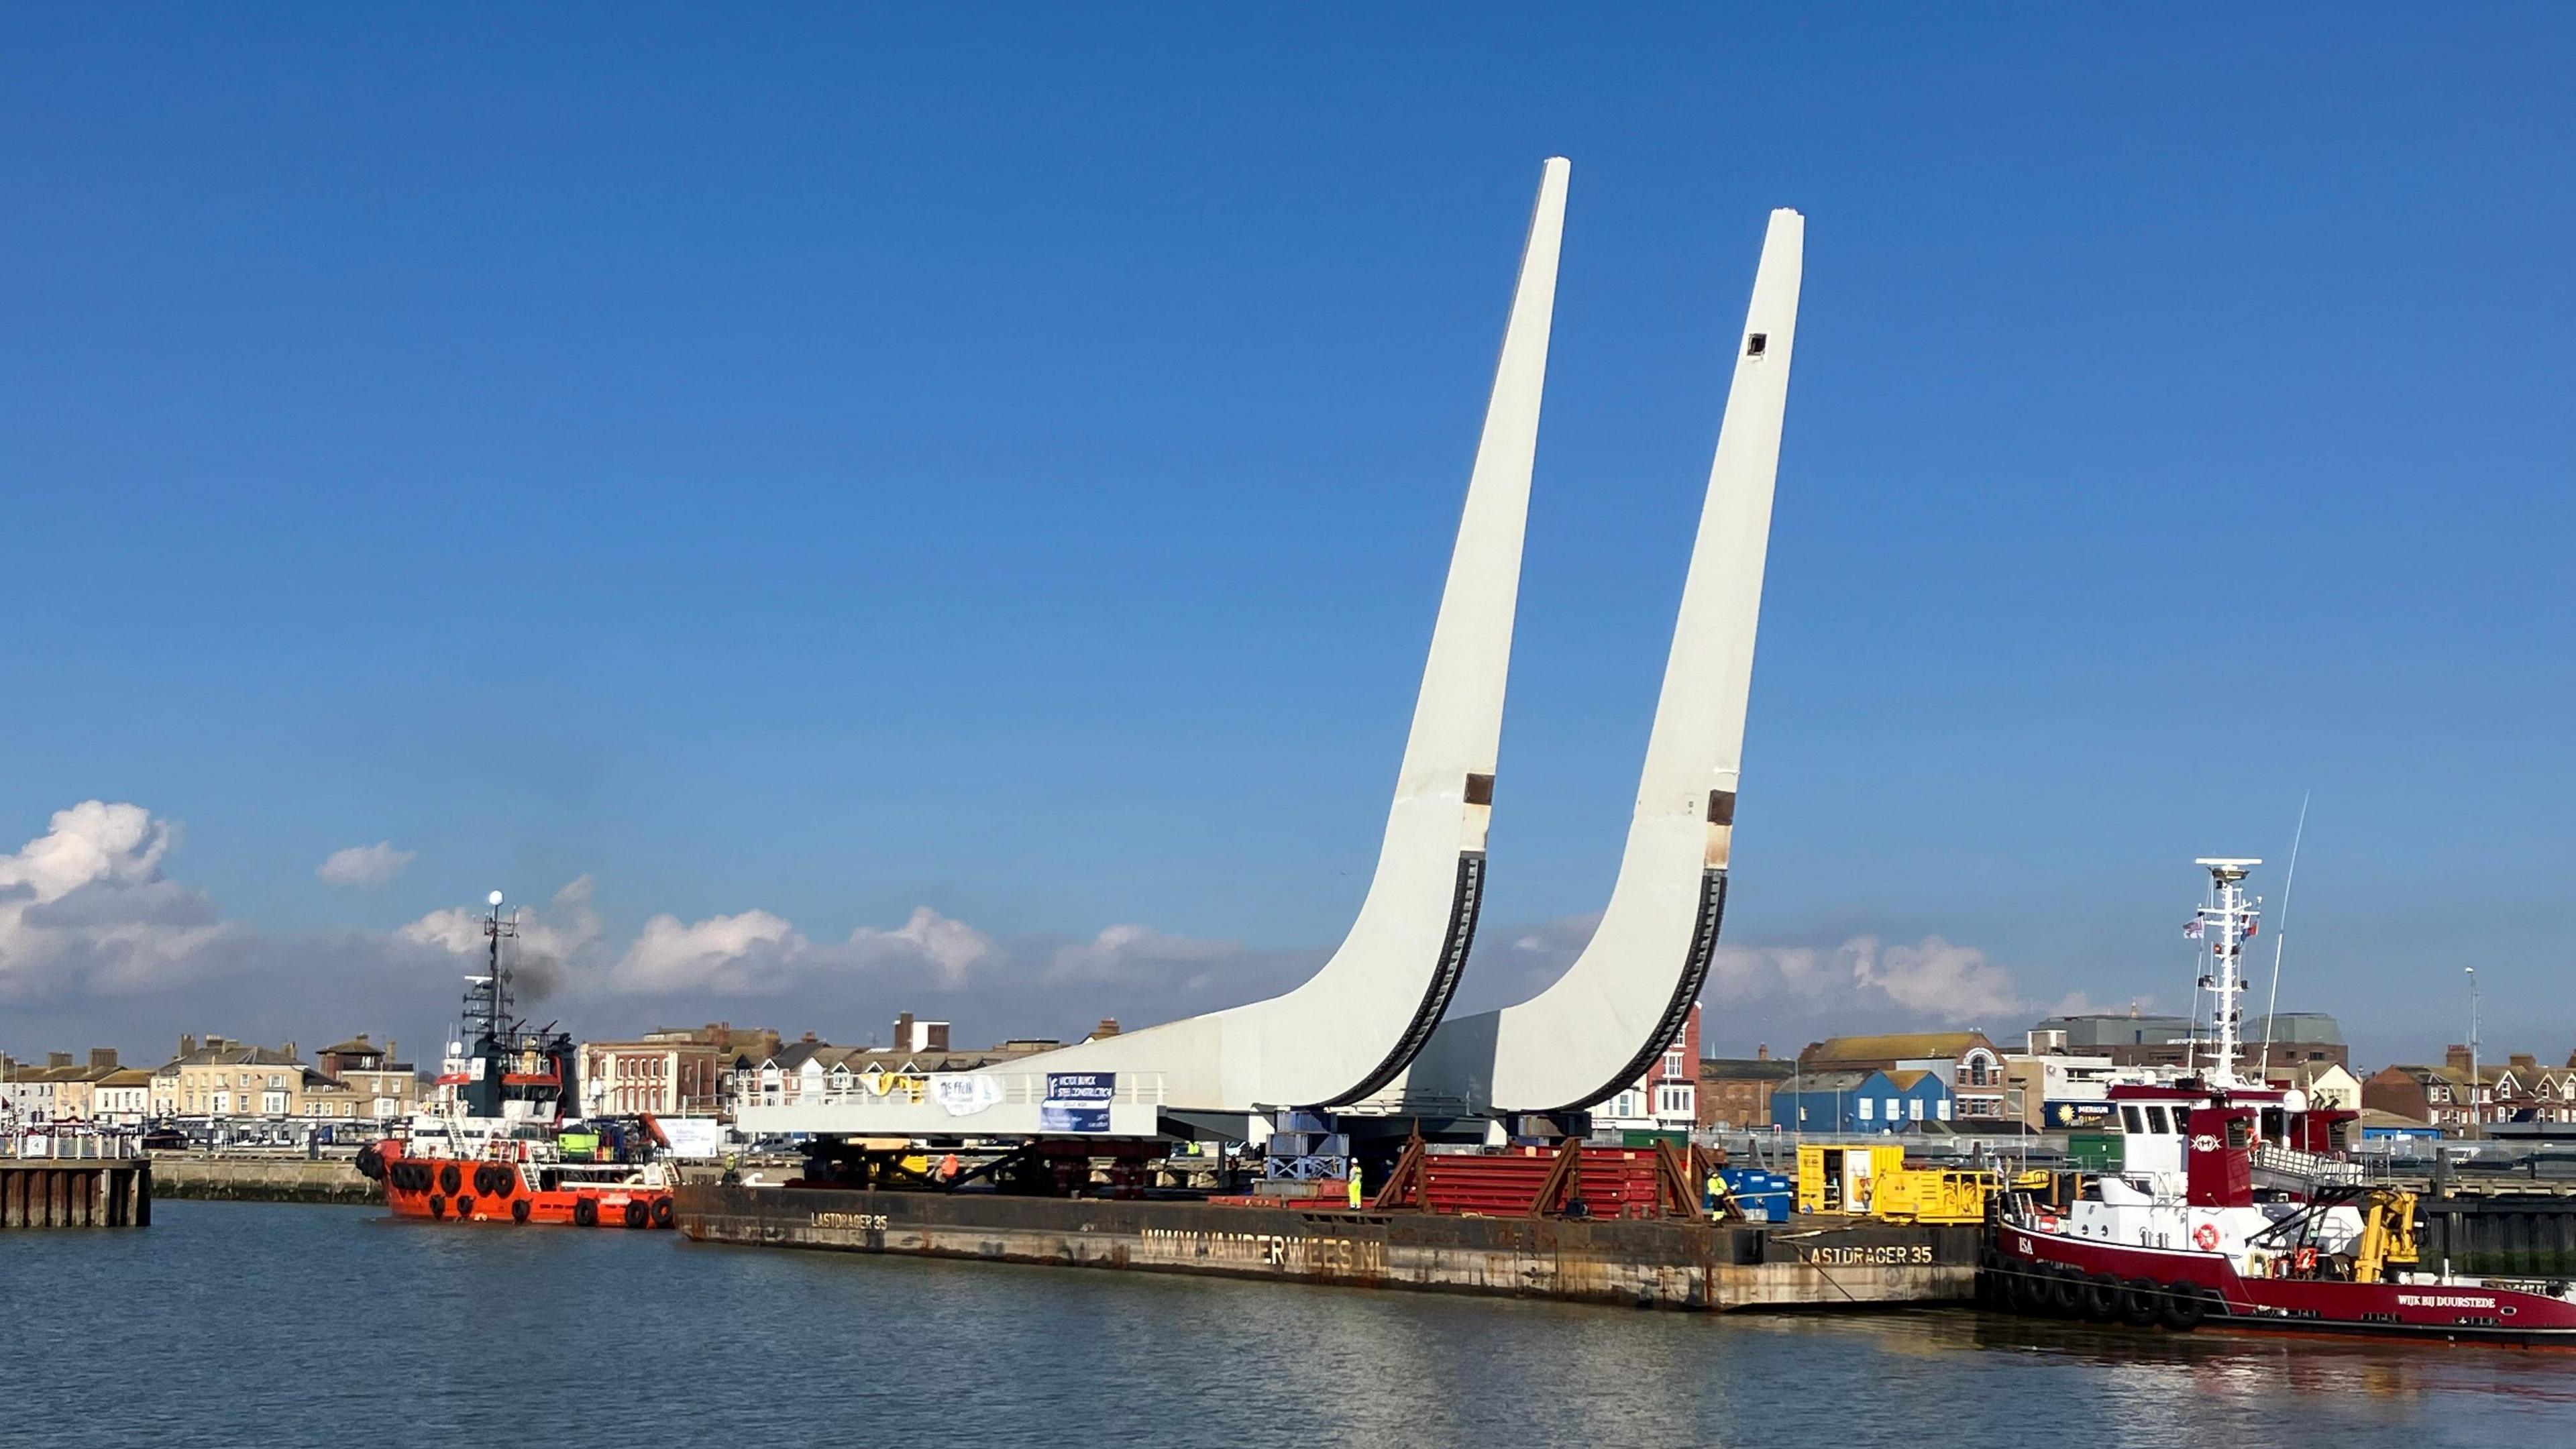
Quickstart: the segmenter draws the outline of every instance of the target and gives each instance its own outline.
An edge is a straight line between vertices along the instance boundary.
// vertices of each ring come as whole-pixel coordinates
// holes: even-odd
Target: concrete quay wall
[[[1979,1229],[1817,1221],[1778,1228],[1674,1222],[1537,1220],[1223,1207],[1184,1202],[1064,1200],[987,1195],[691,1185],[676,1194],[679,1229],[698,1242],[956,1258],[1020,1264],[1188,1273],[1354,1287],[1402,1288],[1710,1311],[1931,1303],[1973,1298]]]
[[[261,1158],[192,1153],[154,1153],[153,1158],[153,1192],[161,1198],[318,1203],[367,1203],[381,1200],[374,1184],[357,1171],[353,1162],[345,1159]]]

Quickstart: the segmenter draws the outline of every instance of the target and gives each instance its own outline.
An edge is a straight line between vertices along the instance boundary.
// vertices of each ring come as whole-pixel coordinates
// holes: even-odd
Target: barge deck
[[[1805,1217],[1774,1225],[1675,1221],[1483,1217],[1297,1207],[1235,1207],[1185,1201],[1067,1199],[983,1194],[685,1184],[674,1193],[678,1227],[693,1241],[810,1250],[900,1254],[1032,1265],[1200,1274],[1334,1286],[1413,1289],[1704,1311],[1903,1305],[1970,1301],[1974,1296],[1982,1229]]]

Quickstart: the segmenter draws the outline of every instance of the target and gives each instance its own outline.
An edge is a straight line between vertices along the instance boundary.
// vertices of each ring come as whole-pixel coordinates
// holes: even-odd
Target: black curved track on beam
[[[1462,978],[1478,920],[1486,855],[1481,850],[1460,852],[1452,908],[1439,967],[1407,1029],[1384,1060],[1360,1084],[1326,1102],[1312,1104],[1320,1109],[1341,1106],[1374,1095],[1407,1067],[1429,1041],[1447,1009]]]
[[[1704,870],[1697,920],[1682,976],[1656,1028],[1636,1055],[1605,1085],[1581,1099],[1552,1110],[1560,1113],[1584,1110],[1638,1081],[1652,1061],[1663,1054],[1682,1029],[1692,1004],[1697,1000],[1712,961],[1722,922],[1727,886],[1727,872],[1723,868]]]

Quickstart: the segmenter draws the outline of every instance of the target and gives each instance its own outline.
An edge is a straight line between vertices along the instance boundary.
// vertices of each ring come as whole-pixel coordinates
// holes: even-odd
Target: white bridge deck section
[[[1045,1132],[1041,1110],[1047,1087],[1046,1072],[1014,1071],[933,1074],[924,1078],[895,1078],[885,1091],[865,1086],[766,1097],[756,1092],[736,1097],[737,1126],[746,1134],[822,1133],[903,1136],[1034,1136]],[[1108,1104],[1110,1136],[1154,1136],[1166,1098],[1164,1080],[1160,1073],[1121,1073]]]
[[[1585,1108],[1632,1084],[1676,1035],[1705,978],[1722,912],[1772,506],[1802,275],[1803,216],[1783,208],[1771,213],[1734,369],[1621,865],[1603,919],[1582,954],[1556,983],[1519,1005],[1445,1022],[1399,1083],[1364,1106],[1381,1111],[1547,1112]]]
[[[1014,1065],[1032,1075],[1055,1071],[1144,1074],[1165,1086],[1169,1106],[1224,1113],[1337,1103],[1382,1087],[1426,1041],[1462,971],[1480,892],[1558,267],[1569,163],[1556,157],[1545,162],[1487,411],[1375,872],[1353,925],[1332,958],[1307,981],[1281,996],[1021,1059]],[[920,1112],[872,1100],[798,1109],[798,1130],[858,1134],[919,1130]]]

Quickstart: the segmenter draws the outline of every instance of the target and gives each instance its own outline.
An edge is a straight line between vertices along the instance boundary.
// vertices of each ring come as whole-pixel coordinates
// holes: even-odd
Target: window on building
[[[1951,1117],[1952,1103],[1947,1099],[1942,1099],[1936,1103],[1936,1115],[1939,1120],[1948,1121]]]
[[[1925,1114],[1924,1110],[1925,1104],[1923,1099],[1912,1099],[1910,1114],[1913,1119],[1919,1121],[1923,1119]]]
[[[1663,1076],[1677,1078],[1685,1075],[1684,1051],[1680,1048],[1675,1047],[1668,1050],[1664,1055]]]
[[[1863,1098],[1858,1100],[1858,1121],[1869,1122],[1873,1120],[1873,1103],[1871,1099]]]

